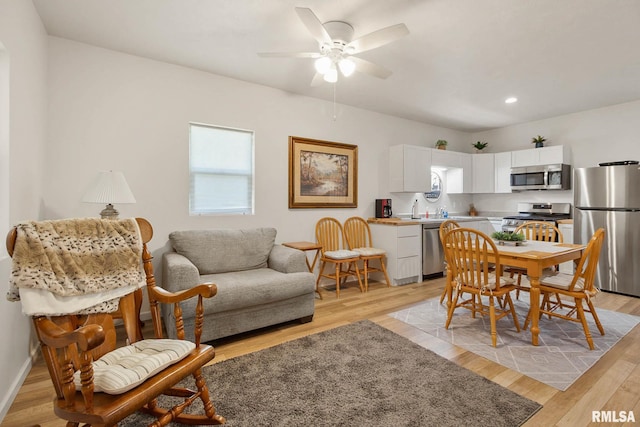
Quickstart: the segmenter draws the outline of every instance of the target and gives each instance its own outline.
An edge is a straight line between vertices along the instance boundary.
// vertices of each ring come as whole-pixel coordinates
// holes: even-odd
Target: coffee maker
[[[391,207],[392,203],[391,199],[376,199],[375,214],[375,218],[388,218],[392,216],[392,209]]]

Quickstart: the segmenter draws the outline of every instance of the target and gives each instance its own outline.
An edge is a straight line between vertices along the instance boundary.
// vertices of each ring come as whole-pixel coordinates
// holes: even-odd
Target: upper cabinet
[[[389,158],[390,192],[427,192],[431,187],[431,179],[432,149],[424,147],[407,145],[390,146]]]
[[[449,194],[490,193],[511,193],[510,174],[512,167],[520,167],[557,164],[571,164],[570,147],[562,145],[508,152],[471,154],[409,145],[399,145],[390,147],[389,158],[390,192],[428,192],[431,187],[431,168],[440,169],[440,173],[446,175],[446,183],[444,191]]]
[[[520,167],[555,164],[571,164],[570,151],[568,146],[561,145],[515,151],[511,152],[511,167]]]
[[[495,177],[495,193],[511,193],[510,180],[510,174],[512,163],[512,153],[509,152],[494,153]]]
[[[458,168],[462,168],[462,157],[469,154],[459,152],[436,149],[432,149],[432,166],[436,167],[447,168],[451,167]]]
[[[476,154],[472,156],[472,174],[473,178],[472,183],[472,193],[493,193],[495,184],[495,175],[494,154]]]

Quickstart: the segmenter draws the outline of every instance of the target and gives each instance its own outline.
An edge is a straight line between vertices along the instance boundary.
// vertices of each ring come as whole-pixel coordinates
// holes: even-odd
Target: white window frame
[[[189,212],[190,216],[213,215],[253,215],[255,211],[255,136],[254,131],[192,122],[189,125]],[[221,142],[227,145],[219,147],[223,151],[229,148],[229,144],[234,144],[231,140],[238,137],[238,132],[251,140],[243,142],[250,142],[250,164],[245,164],[240,167],[236,164],[236,168],[221,167],[220,161],[211,160],[219,165],[210,167],[202,166],[202,160],[199,166],[194,165],[195,161],[194,154],[195,148],[192,134],[194,127],[214,130],[219,134],[222,130],[223,135],[217,135],[218,139],[211,139],[211,143]],[[246,181],[247,189],[246,198],[242,200],[230,200],[228,192],[226,198],[224,189],[210,191],[206,194],[198,194],[198,186],[202,186],[205,179],[212,180],[238,179]],[[229,131],[230,140],[221,141],[219,138]],[[232,194],[239,195],[246,193],[236,191]],[[217,203],[211,202],[212,196]],[[211,155],[215,155],[215,149],[213,149]],[[204,201],[209,198],[209,203]]]

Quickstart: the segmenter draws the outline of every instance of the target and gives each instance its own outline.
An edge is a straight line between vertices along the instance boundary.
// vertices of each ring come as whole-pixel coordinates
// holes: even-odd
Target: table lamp
[[[130,189],[122,172],[118,171],[101,171],[98,175],[96,179],[84,195],[81,201],[91,203],[106,203],[106,208],[100,212],[101,219],[118,219],[118,212],[113,205],[115,203],[135,203],[136,201]]]

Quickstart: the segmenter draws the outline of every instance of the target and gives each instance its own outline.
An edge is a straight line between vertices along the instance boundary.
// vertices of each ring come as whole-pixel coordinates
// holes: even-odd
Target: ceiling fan
[[[312,86],[320,84],[322,80],[333,83],[338,80],[338,69],[345,78],[357,71],[385,79],[393,73],[385,68],[355,56],[359,53],[380,47],[408,35],[409,31],[405,24],[398,24],[383,28],[365,35],[353,41],[354,28],[348,23],[340,21],[330,21],[323,24],[310,8],[295,7],[296,12],[303,23],[319,44],[319,52],[262,52],[257,54],[262,57],[280,57],[309,58],[316,59],[315,64],[316,74],[312,82]]]

